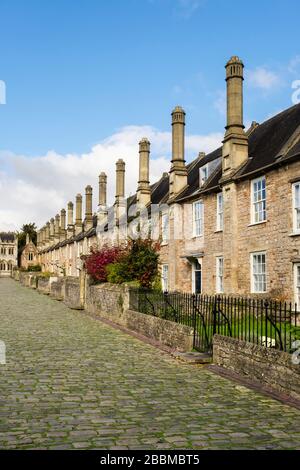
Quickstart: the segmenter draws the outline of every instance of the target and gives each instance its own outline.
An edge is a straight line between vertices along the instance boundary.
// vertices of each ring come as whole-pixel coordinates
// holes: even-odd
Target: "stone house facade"
[[[30,266],[33,266],[38,264],[38,251],[36,246],[30,238],[28,234],[27,234],[26,238],[26,242],[25,246],[22,251],[20,259],[20,267],[27,270]]]
[[[0,232],[0,277],[7,277],[11,276],[12,271],[14,267],[17,267],[18,263],[18,239],[15,233],[11,232]]]
[[[125,163],[120,159],[116,164],[116,199],[113,207],[107,207],[106,196],[107,179],[103,172],[99,177],[99,204],[97,214],[92,213],[92,187],[86,187],[85,210],[85,219],[82,221],[82,196],[77,194],[75,220],[73,216],[73,203],[68,203],[68,220],[66,228],[65,209],[40,230],[38,236],[39,255],[44,269],[74,276],[79,274],[82,264],[80,255],[88,253],[91,247],[102,246],[106,243],[117,243],[132,230],[132,226],[142,217],[146,224],[152,219],[146,232],[161,240],[160,260],[163,289],[212,294],[217,293],[271,297],[300,302],[300,104],[286,110],[261,124],[255,122],[245,131],[243,121],[243,62],[234,55],[226,65],[227,101],[227,118],[224,139],[221,147],[206,155],[202,152],[190,163],[186,165],[184,152],[185,124],[185,111],[177,106],[172,113],[172,160],[169,174],[163,174],[159,182],[149,185],[150,142],[144,137],[139,144],[139,178],[136,195],[125,199]]]

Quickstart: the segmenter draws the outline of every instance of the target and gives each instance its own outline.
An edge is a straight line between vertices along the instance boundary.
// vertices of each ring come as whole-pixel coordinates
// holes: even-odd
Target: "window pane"
[[[252,257],[252,261],[253,281],[253,286],[254,292],[266,292],[266,259],[265,254],[261,253],[262,254],[253,254]]]
[[[168,289],[168,265],[162,265],[162,287],[164,291],[167,291]]]
[[[202,235],[203,229],[203,203],[200,201],[193,204],[193,216],[194,232],[194,236],[198,236]]]
[[[221,193],[220,192],[217,196],[217,230],[222,230],[223,228],[223,194]]]
[[[300,185],[298,184],[297,184],[294,186],[295,190],[295,198],[294,205],[295,203],[295,208],[299,208],[300,206]]]
[[[266,186],[265,177],[264,177],[252,183],[252,189],[253,211],[253,222],[256,223],[261,222],[266,220]]]

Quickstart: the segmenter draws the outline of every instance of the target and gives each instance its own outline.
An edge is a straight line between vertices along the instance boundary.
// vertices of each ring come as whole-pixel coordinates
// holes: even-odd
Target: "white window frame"
[[[262,293],[262,294],[267,292],[267,256],[266,251],[261,251],[257,252],[254,252],[250,254],[251,274],[251,293],[255,293],[259,294]],[[260,269],[255,268],[254,260],[255,262],[255,257],[259,257],[257,256],[264,256],[264,271],[262,268],[260,273]],[[265,280],[264,278],[265,289],[260,289],[256,287],[257,282],[259,286],[262,282],[261,281],[257,281],[257,277],[255,280],[255,276],[264,276]]]
[[[169,265],[167,264],[162,264],[161,276],[161,280],[162,290],[165,292],[169,290]]]
[[[297,216],[298,214],[300,220],[300,218],[300,181],[293,183],[292,188],[292,194],[293,220],[293,232],[296,233],[300,233],[300,221],[299,219],[299,227],[297,227],[298,223],[297,222]],[[296,198],[296,188],[298,188],[299,194],[299,200],[297,203]]]
[[[224,260],[223,256],[219,256],[217,257],[216,258],[216,292],[219,293],[224,293]]]
[[[198,201],[193,202],[192,209],[193,230],[193,237],[198,237],[203,236],[204,228],[204,204],[202,200],[198,200]],[[197,205],[200,205],[200,209],[198,212],[197,208]]]
[[[267,198],[266,179],[265,175],[255,179],[251,181],[251,224],[257,224],[261,223],[266,222],[267,218],[267,203],[266,205]],[[261,181],[261,189],[255,190],[255,185]],[[264,186],[265,198],[263,198],[261,193],[263,192],[262,185],[264,181]],[[264,218],[260,219],[260,216],[256,217],[257,214],[264,214]],[[264,205],[264,209],[261,209],[261,205]]]
[[[294,300],[297,305],[297,309],[299,312],[300,302],[300,279],[298,276],[298,267],[300,270],[300,263],[295,263],[294,266],[294,274],[293,272],[294,278]]]
[[[224,221],[224,202],[223,193],[221,192],[219,193],[217,193],[217,218],[216,227],[217,231],[223,231]]]
[[[161,218],[161,224],[162,242],[164,243],[168,243],[169,239],[169,215],[167,212],[163,212]]]
[[[204,185],[208,178],[208,164],[205,165],[199,169],[199,185],[200,187]]]

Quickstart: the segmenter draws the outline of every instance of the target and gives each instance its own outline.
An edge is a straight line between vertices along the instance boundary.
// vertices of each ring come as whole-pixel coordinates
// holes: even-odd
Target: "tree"
[[[28,234],[31,241],[35,244],[36,244],[37,240],[37,228],[35,223],[29,223],[23,225],[20,232],[18,234],[18,250],[19,254],[22,252],[26,244],[26,238],[27,234]]]
[[[28,234],[33,243],[36,244],[37,238],[37,228],[35,223],[29,223],[23,225],[21,231],[25,233],[26,236]]]

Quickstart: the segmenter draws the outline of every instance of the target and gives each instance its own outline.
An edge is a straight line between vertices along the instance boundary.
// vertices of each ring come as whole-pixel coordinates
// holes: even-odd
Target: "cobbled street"
[[[276,449],[300,449],[300,411],[257,393],[217,375],[204,368],[181,363],[159,350],[94,319],[79,311],[69,310],[64,304],[24,287],[10,279],[0,279],[0,339],[6,343],[6,365],[0,365],[1,388],[0,393],[0,449],[28,449],[32,448],[63,449]]]

